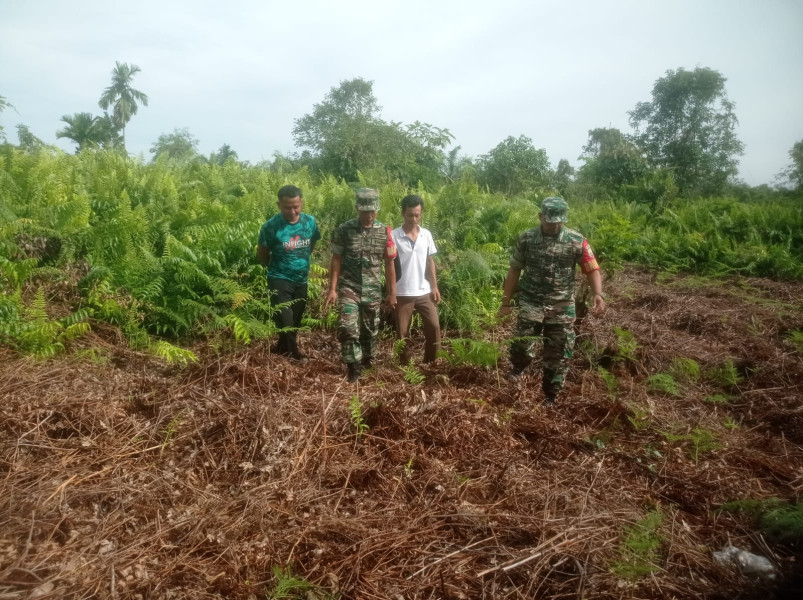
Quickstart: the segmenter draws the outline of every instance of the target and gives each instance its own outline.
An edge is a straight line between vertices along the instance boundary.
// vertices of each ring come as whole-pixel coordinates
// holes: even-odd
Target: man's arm
[[[582,251],[580,262],[581,270],[586,274],[588,282],[593,294],[593,304],[592,313],[599,314],[605,310],[605,303],[602,288],[602,282],[599,267],[593,252],[587,240],[583,238]]]
[[[342,255],[337,254],[333,254],[332,257],[329,270],[329,287],[324,302],[323,309],[326,313],[330,304],[334,304],[337,300],[337,284],[341,270],[342,264]]]
[[[595,314],[599,314],[605,310],[605,302],[602,290],[602,282],[599,269],[595,269],[587,274],[587,279],[593,294],[593,306],[592,310]]]
[[[504,317],[510,315],[512,312],[512,308],[510,304],[511,298],[517,287],[520,278],[521,270],[520,268],[511,267],[509,269],[504,283],[503,290],[502,304],[498,313],[499,317]]]
[[[270,258],[270,249],[267,247],[258,244],[257,249],[257,257],[261,264],[266,267],[268,266]]]
[[[388,291],[387,299],[387,303],[391,308],[395,308],[396,304],[396,282],[394,258],[384,257],[385,273],[385,278]]]
[[[441,301],[441,297],[437,283],[437,275],[436,266],[432,255],[428,255],[426,263],[426,270],[425,275],[431,286],[431,293],[433,301],[438,305]]]

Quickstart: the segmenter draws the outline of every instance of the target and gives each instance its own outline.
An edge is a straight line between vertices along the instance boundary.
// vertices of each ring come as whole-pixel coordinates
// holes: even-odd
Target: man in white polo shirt
[[[397,333],[400,339],[407,339],[414,310],[421,316],[425,338],[424,362],[431,362],[435,360],[440,346],[440,330],[438,314],[436,306],[442,300],[437,285],[436,267],[432,256],[437,252],[431,233],[420,225],[424,204],[422,199],[416,195],[407,195],[401,202],[403,225],[391,232],[397,249],[396,280],[396,319]],[[409,363],[410,353],[406,345],[401,357],[402,363]]]

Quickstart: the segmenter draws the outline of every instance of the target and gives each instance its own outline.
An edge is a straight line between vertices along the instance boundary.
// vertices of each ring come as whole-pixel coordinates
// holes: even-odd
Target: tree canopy
[[[550,169],[549,160],[545,149],[536,149],[531,138],[522,135],[517,138],[510,136],[500,143],[488,153],[479,157],[477,164],[479,171],[478,179],[482,184],[486,185],[493,191],[514,195],[548,184]]]
[[[44,141],[43,141],[32,133],[27,125],[23,124],[19,124],[16,126],[20,149],[24,151],[32,154],[37,152],[47,146]]]
[[[76,143],[76,153],[89,147],[113,147],[118,139],[117,131],[110,117],[105,114],[102,118],[86,112],[62,116],[61,120],[68,125],[56,132],[56,138],[66,138]]]
[[[431,183],[440,179],[440,171],[445,157],[444,150],[453,138],[447,129],[416,121],[409,125],[384,121],[379,114],[380,108],[373,93],[373,82],[360,78],[340,82],[339,86],[333,87],[322,102],[314,105],[312,112],[296,119],[292,132],[297,147],[309,149],[299,157],[303,163],[309,163],[314,170],[332,174],[347,181],[357,181],[359,171],[380,170],[413,186],[420,180]]]
[[[623,185],[631,185],[638,181],[646,172],[648,168],[647,162],[641,150],[618,129],[614,128],[597,128],[589,132],[589,138],[587,143],[583,148],[581,158],[585,163],[580,170],[580,179],[584,182],[603,186],[610,189],[617,189]]]
[[[785,181],[792,189],[798,192],[803,192],[803,139],[794,144],[792,148],[789,152],[789,156],[792,162],[780,175],[780,179]]]
[[[154,155],[153,160],[166,159],[182,164],[188,163],[198,157],[198,147],[199,141],[191,134],[187,128],[176,128],[172,133],[166,134],[161,134],[156,142],[151,146],[150,151]]]
[[[217,151],[212,153],[209,160],[214,164],[223,165],[229,159],[237,160],[238,156],[237,152],[232,149],[229,144],[223,144]]]
[[[697,68],[690,72],[682,68],[675,71],[670,70],[654,84],[651,102],[639,102],[630,114],[630,123],[636,130],[636,140],[654,166],[671,169],[680,192],[684,194],[718,194],[729,179],[737,174],[738,156],[742,154],[744,146],[736,137],[735,128],[738,123],[734,110],[734,103],[728,99],[725,89],[726,77],[711,68]]]

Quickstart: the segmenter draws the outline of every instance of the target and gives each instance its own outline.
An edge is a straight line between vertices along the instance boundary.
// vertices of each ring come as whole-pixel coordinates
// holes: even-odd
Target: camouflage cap
[[[379,194],[378,190],[370,188],[359,188],[356,192],[356,205],[358,211],[366,211],[366,212],[379,210]]]
[[[568,205],[561,197],[547,197],[542,201],[541,208],[541,212],[546,222],[553,223],[559,222],[564,223],[568,221]]]

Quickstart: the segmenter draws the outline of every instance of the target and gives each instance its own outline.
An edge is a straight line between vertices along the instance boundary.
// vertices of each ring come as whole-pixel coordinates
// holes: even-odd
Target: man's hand
[[[601,315],[605,310],[605,301],[602,295],[598,294],[593,297],[593,303],[592,314],[597,315]]]
[[[433,301],[436,305],[440,304],[441,300],[441,295],[437,286],[433,286],[431,293],[431,297]]]
[[[512,314],[513,311],[512,306],[508,305],[502,305],[499,310],[498,313],[498,317],[501,319],[508,317]]]
[[[386,302],[387,304],[390,308],[395,310],[397,302],[395,293],[392,293],[387,295]]]
[[[328,312],[329,305],[333,305],[337,302],[338,294],[336,288],[330,288],[326,296],[324,301],[323,308],[324,313]]]

